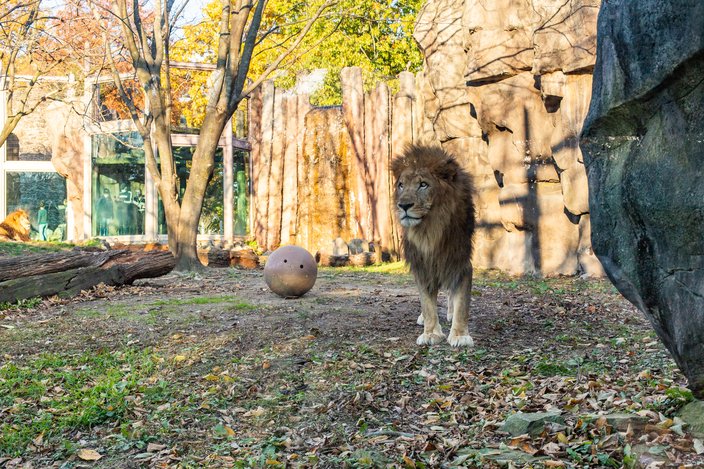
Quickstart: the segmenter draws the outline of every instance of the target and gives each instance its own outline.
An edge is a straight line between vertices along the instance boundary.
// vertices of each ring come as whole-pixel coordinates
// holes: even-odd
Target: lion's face
[[[29,241],[30,237],[31,224],[29,216],[26,211],[20,209],[8,215],[2,223],[0,223],[0,239],[4,240],[19,241]]]
[[[16,225],[21,227],[25,232],[29,233],[31,229],[31,225],[29,216],[26,211],[20,209],[10,215],[12,216],[13,220]]]
[[[400,175],[396,183],[395,194],[396,207],[399,221],[402,226],[407,228],[419,225],[432,209],[437,189],[438,180],[427,170],[423,169],[406,168]]]

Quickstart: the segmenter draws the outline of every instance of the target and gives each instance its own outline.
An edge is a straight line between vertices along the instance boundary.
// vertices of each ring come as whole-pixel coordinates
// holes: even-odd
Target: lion
[[[433,345],[441,342],[445,337],[438,319],[437,300],[439,289],[446,289],[449,293],[447,320],[452,322],[447,340],[452,347],[473,346],[473,340],[468,331],[469,309],[473,270],[471,262],[472,240],[475,224],[475,214],[472,196],[474,191],[470,175],[462,168],[453,156],[439,147],[412,145],[392,161],[391,167],[395,183],[394,198],[397,216],[403,232],[403,252],[420,292],[421,302],[421,313],[417,323],[424,325],[424,330],[417,340],[417,345]]]
[[[31,225],[29,216],[27,212],[21,209],[17,210],[17,211],[10,213],[0,225],[0,241],[18,241],[25,242],[30,241],[30,235]]]

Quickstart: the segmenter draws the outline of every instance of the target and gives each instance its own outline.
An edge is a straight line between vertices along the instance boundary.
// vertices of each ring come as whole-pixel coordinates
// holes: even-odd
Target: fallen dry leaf
[[[694,439],[693,441],[693,445],[695,452],[699,455],[704,454],[704,442],[700,439]]]
[[[165,445],[153,443],[149,443],[146,450],[149,453],[158,452],[166,448],[167,446]]]
[[[559,453],[561,449],[559,445],[553,442],[550,442],[541,447],[541,449],[544,453],[549,454],[554,454]]]
[[[101,459],[102,455],[96,451],[91,449],[80,449],[77,453],[77,457],[85,461],[97,461]]]
[[[253,409],[249,411],[244,414],[244,417],[258,417],[264,414],[265,413],[265,409],[260,406],[255,409]]]
[[[565,463],[561,461],[553,460],[546,460],[548,461],[543,461],[544,466],[547,467],[565,467]]]

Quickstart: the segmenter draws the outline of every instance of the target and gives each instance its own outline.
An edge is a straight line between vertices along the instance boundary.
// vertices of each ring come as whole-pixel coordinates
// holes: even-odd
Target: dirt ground
[[[0,467],[685,467],[704,467],[704,458],[697,454],[702,442],[688,433],[675,414],[691,398],[685,381],[657,339],[646,320],[605,281],[572,279],[513,279],[489,272],[479,273],[474,284],[470,329],[475,348],[458,350],[446,345],[417,347],[419,299],[411,277],[399,266],[354,270],[321,269],[314,289],[300,299],[281,299],[266,289],[261,270],[211,269],[200,275],[171,275],[122,288],[100,288],[71,300],[50,299],[24,308],[7,308],[0,312],[0,400]],[[531,435],[510,436],[501,425],[506,418],[517,412],[559,411],[563,419]],[[98,368],[117,380],[96,397],[88,391],[104,383],[98,370],[73,394],[67,391],[71,382],[93,363],[87,355],[115,360],[115,368]],[[619,412],[635,416],[623,429],[599,416]],[[67,419],[89,400],[96,399],[96,415]],[[53,424],[33,428],[28,422],[42,419]],[[29,383],[42,387],[41,393],[26,393]],[[441,296],[441,318],[446,300]]]

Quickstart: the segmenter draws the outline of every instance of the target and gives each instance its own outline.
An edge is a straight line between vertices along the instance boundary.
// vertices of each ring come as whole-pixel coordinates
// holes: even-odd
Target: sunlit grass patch
[[[30,242],[26,243],[16,242],[0,242],[0,256],[17,256],[26,254],[49,253],[61,251],[73,248],[75,246],[67,243],[47,242]]]
[[[181,298],[161,300],[156,301],[149,304],[150,307],[163,306],[180,306],[197,305],[220,304],[227,303],[229,307],[240,310],[255,309],[256,305],[247,302],[235,296],[226,295],[224,296],[206,296],[187,298]]]
[[[384,274],[408,274],[409,272],[408,266],[402,261],[396,261],[398,262],[393,262],[361,267],[352,266],[336,267],[320,267],[320,271],[328,273],[343,272],[358,272]]]
[[[62,242],[34,241],[28,242],[0,242],[0,256],[16,256],[30,254],[51,253],[69,250],[78,247],[99,247],[103,245],[99,239],[93,239],[77,244]]]

